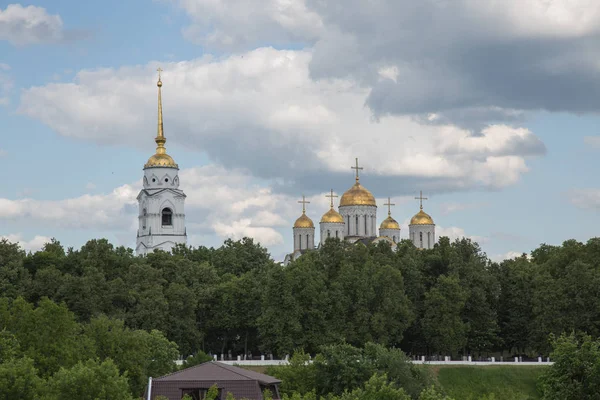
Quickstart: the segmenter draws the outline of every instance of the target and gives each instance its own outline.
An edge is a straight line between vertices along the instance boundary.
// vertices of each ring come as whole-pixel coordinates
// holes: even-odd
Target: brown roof
[[[231,381],[240,380],[257,381],[263,384],[279,384],[281,381],[273,377],[263,374],[223,363],[212,361],[204,363],[154,379],[157,381],[209,381],[213,382],[218,381]]]

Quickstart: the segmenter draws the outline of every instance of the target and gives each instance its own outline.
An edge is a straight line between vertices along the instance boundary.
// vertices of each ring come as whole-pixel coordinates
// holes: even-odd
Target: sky
[[[598,235],[600,219],[600,117],[600,3],[596,0],[372,0],[139,0],[91,2],[60,0],[11,3],[0,0],[0,166],[4,171],[0,188],[0,235],[34,252],[52,237],[66,246],[78,248],[91,238],[106,238],[114,244],[135,247],[138,209],[136,199],[141,187],[143,163],[155,152],[157,68],[162,67],[164,126],[168,152],[180,166],[180,188],[186,192],[186,221],[189,245],[219,246],[227,238],[251,237],[266,247],[278,262],[292,250],[292,224],[301,214],[301,195],[308,197],[307,213],[316,225],[328,208],[330,189],[340,196],[354,184],[353,162],[359,157],[362,184],[377,197],[379,223],[387,216],[386,199],[393,199],[392,216],[401,224],[401,236],[407,237],[410,218],[420,209],[416,197],[423,190],[425,211],[435,219],[437,235],[476,240],[491,259],[499,260],[530,252],[543,243],[557,245],[568,239],[585,241]]]

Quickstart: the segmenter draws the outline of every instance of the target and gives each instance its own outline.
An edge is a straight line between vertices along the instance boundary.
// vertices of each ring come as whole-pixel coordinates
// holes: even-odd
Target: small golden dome
[[[331,208],[330,210],[323,215],[320,222],[323,223],[344,223],[344,219],[343,218],[335,209]]]
[[[391,229],[400,230],[400,226],[396,220],[395,220],[390,216],[389,216],[380,224],[380,229]]]
[[[365,205],[372,206],[376,206],[376,202],[374,197],[370,191],[365,188],[357,181],[351,188],[342,195],[339,206]]]
[[[421,209],[411,220],[410,225],[434,225],[434,223],[431,217]]]
[[[314,228],[314,226],[313,222],[307,215],[303,213],[295,222],[294,224],[294,228]]]
[[[165,153],[161,154],[155,154],[150,157],[147,162],[144,166],[144,168],[153,167],[159,167],[178,168],[178,165],[174,161],[172,157]]]

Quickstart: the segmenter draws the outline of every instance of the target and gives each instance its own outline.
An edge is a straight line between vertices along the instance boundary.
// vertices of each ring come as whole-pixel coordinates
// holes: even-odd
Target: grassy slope
[[[494,394],[496,400],[536,400],[541,398],[536,387],[537,379],[546,367],[542,366],[480,366],[476,367],[468,366],[428,366],[424,368],[430,368],[446,394],[457,400],[475,400],[485,395]],[[266,367],[244,367],[257,372],[265,373]]]
[[[438,381],[448,395],[458,400],[476,399],[484,395],[494,394],[497,400],[532,400],[541,398],[536,387],[537,379],[546,367],[540,366],[482,366],[478,367],[464,366],[431,366]]]

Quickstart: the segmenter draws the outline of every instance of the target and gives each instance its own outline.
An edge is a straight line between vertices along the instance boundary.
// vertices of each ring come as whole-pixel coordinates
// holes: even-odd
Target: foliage
[[[130,393],[126,376],[120,375],[117,367],[110,359],[103,362],[99,362],[92,360],[87,361],[79,363],[68,369],[62,368],[49,379],[44,391],[43,400],[58,400],[67,399],[90,400],[132,400]]]
[[[551,356],[555,363],[540,377],[540,388],[543,394],[543,399],[550,400],[600,399],[600,340],[594,340],[588,335],[577,335],[573,333],[568,335],[564,334],[552,340],[553,351]]]
[[[316,365],[310,362],[310,355],[300,349],[293,354],[289,361],[289,365],[285,366],[271,366],[266,369],[266,374],[274,376],[282,381],[279,389],[282,394],[290,394],[297,393],[303,395],[313,391],[316,386]]]
[[[198,350],[194,355],[190,355],[189,357],[184,360],[180,367],[180,369],[184,369],[197,365],[213,360],[213,358],[202,351]]]
[[[237,241],[228,240],[218,248],[177,246],[171,254],[159,251],[137,258],[131,249],[114,246],[104,239],[89,241],[79,249],[66,249],[54,238],[38,252],[28,253],[3,238],[0,242],[0,362],[6,377],[18,369],[49,382],[57,373],[96,359],[101,363],[110,359],[128,383],[131,393],[140,394],[148,376],[159,376],[174,369],[173,359],[190,357],[187,366],[217,354],[248,357],[271,353],[282,358],[300,348],[306,352],[297,359],[320,353],[311,367],[299,362],[289,370],[276,372],[287,376],[281,390],[291,396],[310,396],[351,393],[365,388],[365,382],[378,373],[414,399],[431,384],[431,377],[407,363],[402,352],[414,355],[486,356],[494,352],[527,356],[548,355],[554,343],[557,355],[568,344],[548,341],[548,336],[574,331],[600,337],[600,237],[582,243],[571,239],[558,246],[543,244],[527,255],[498,263],[490,261],[475,242],[465,239],[453,241],[442,237],[432,250],[418,250],[408,241],[400,242],[395,252],[384,243],[366,246],[333,239],[285,267],[274,262],[265,248],[247,238]],[[592,358],[593,346],[578,336],[577,355]],[[583,391],[595,381],[579,379],[587,370],[580,368],[573,378],[572,387],[579,381]],[[546,394],[553,391],[555,380],[545,380]],[[336,365],[342,373],[335,377],[329,365]],[[577,364],[565,356],[565,365]],[[482,393],[499,397],[507,393]]]

